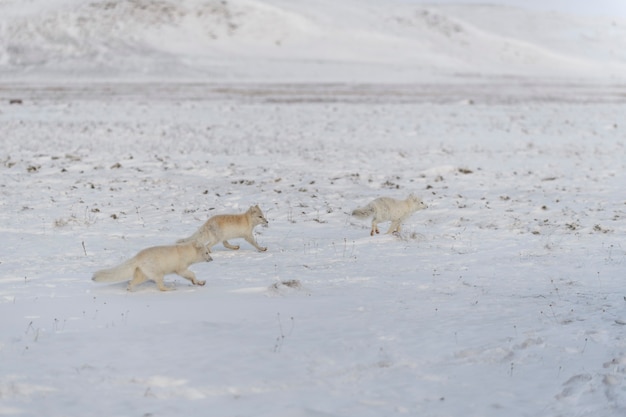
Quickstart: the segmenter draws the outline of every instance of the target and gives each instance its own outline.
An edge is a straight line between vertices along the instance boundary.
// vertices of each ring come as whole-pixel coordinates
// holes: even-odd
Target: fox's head
[[[197,241],[193,243],[198,255],[200,256],[203,261],[209,262],[213,260],[210,254],[210,250],[209,247]]]
[[[407,200],[408,200],[411,207],[412,207],[413,211],[415,211],[427,208],[426,204],[422,202],[422,200],[413,194],[410,194]]]
[[[249,215],[254,226],[259,225],[267,226],[268,222],[266,218],[264,217],[263,213],[258,205],[254,205],[256,206],[251,206],[248,210],[248,215]]]

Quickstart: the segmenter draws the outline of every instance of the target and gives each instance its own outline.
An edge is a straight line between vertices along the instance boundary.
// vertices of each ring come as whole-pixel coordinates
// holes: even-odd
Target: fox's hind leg
[[[129,283],[127,289],[128,291],[132,291],[136,285],[138,285],[146,281],[148,278],[144,272],[138,267],[134,269],[133,278]]]
[[[186,270],[176,271],[178,275],[191,281],[193,285],[205,286],[206,281],[202,280],[197,280],[195,275],[194,272],[188,269],[184,269]]]
[[[372,237],[374,234],[378,234],[380,233],[378,227],[377,222],[373,220],[370,234]]]
[[[225,247],[232,250],[237,250],[241,247],[238,245],[231,245],[228,241],[224,240],[222,243],[224,246]]]

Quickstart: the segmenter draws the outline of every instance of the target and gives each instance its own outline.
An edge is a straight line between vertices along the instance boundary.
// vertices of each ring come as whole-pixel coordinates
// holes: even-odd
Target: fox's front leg
[[[388,234],[396,233],[400,233],[401,226],[400,222],[392,222],[392,223],[387,233]]]
[[[205,286],[206,281],[202,280],[197,280],[195,275],[194,272],[188,269],[183,270],[175,272],[178,274],[178,275],[191,281],[193,285]]]
[[[172,288],[165,285],[164,281],[164,277],[163,275],[159,275],[153,279],[155,282],[157,286],[160,291],[170,291],[175,289],[176,288]]]
[[[257,249],[257,250],[262,251],[266,251],[267,249],[267,247],[263,247],[259,246],[252,235],[249,235],[243,238]]]

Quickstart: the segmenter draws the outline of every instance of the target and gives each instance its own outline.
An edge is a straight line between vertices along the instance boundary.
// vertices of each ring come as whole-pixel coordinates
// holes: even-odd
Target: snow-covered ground
[[[493,6],[423,5],[412,2],[346,2],[228,1],[4,1],[0,1],[0,218],[0,415],[19,416],[392,416],[623,416],[626,411],[626,292],[624,288],[626,217],[626,125],[623,117],[626,88],[618,70],[624,66],[624,25],[603,26],[594,18]],[[213,214],[242,212],[255,203],[264,210],[270,226],[256,228],[257,241],[269,251],[258,252],[243,240],[239,251],[213,247],[213,262],[190,267],[207,285],[199,288],[174,275],[165,278],[176,291],[160,292],[152,282],[127,293],[126,283],[96,284],[89,279],[95,270],[115,265],[145,247],[170,243],[191,233]],[[350,217],[351,210],[379,196],[403,198],[413,191],[430,206],[408,218],[400,236],[369,236],[369,222]],[[207,38],[199,12],[221,6],[234,9],[235,27]],[[480,48],[503,44],[519,48],[504,61]],[[205,36],[206,50],[181,42],[192,28]],[[408,55],[387,48],[399,42],[431,53]],[[282,39],[276,56],[269,52],[268,39]],[[443,40],[457,38],[460,24],[464,48]],[[434,36],[422,23],[451,31]]]
[[[467,97],[477,101],[439,102],[416,98],[402,103],[383,89],[346,92],[282,87],[282,93],[209,92],[202,85],[179,90],[115,86],[87,96],[82,90],[53,90],[40,100],[21,89],[1,92],[2,176],[0,318],[3,330],[0,342],[0,413],[8,415],[197,415],[334,416],[426,415],[439,416],[622,415],[626,408],[626,302],[624,298],[625,164],[623,105],[599,100],[587,103],[526,99],[511,105],[490,93],[491,103],[481,104],[481,91]],[[257,203],[265,210],[270,227],[257,229],[258,241],[270,249],[261,254],[244,242],[237,253],[215,246],[213,262],[191,267],[208,285],[198,288],[175,276],[167,278],[178,290],[162,294],[150,282],[129,294],[124,284],[96,285],[89,279],[94,270],[115,264],[147,246],[170,243],[189,234],[212,214],[241,211]],[[369,224],[348,216],[352,209],[379,195],[405,197],[410,191],[422,196],[430,207],[407,220],[402,236],[369,236]],[[8,98],[20,96],[24,103],[10,105]],[[280,284],[296,279],[295,288]]]

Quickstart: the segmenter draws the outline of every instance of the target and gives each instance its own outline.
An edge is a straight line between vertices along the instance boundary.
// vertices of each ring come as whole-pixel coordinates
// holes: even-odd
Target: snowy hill
[[[360,0],[295,2],[283,0],[133,0],[36,0],[30,1],[6,0],[0,3],[0,73],[5,78],[15,79],[55,75],[61,78],[163,78],[172,79],[294,81],[412,81],[457,75],[486,76],[595,77],[606,79],[626,74],[626,21],[616,19],[582,17],[503,6],[423,4],[398,1]]]

